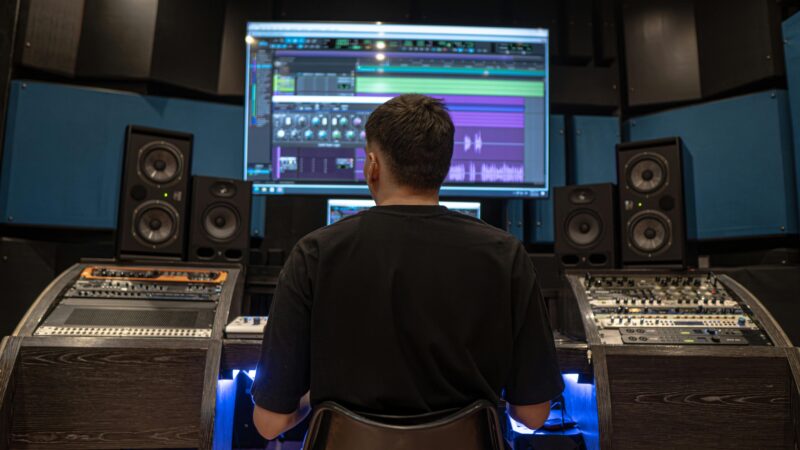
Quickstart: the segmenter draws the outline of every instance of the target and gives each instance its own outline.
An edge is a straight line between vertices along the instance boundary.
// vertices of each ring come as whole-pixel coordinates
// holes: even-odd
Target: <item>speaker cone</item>
[[[181,152],[173,145],[164,141],[152,142],[141,148],[139,152],[139,172],[147,181],[159,185],[169,184],[177,179],[182,170],[182,159]]]
[[[572,213],[568,218],[565,224],[565,234],[570,243],[576,247],[587,247],[595,244],[602,233],[602,221],[594,212],[586,210],[579,210]]]
[[[663,187],[667,179],[667,164],[665,160],[658,155],[650,153],[643,153],[629,163],[627,173],[627,184],[634,190],[642,194],[648,194],[656,192]]]
[[[671,228],[671,224],[669,219],[665,216],[655,211],[642,211],[630,220],[628,228],[628,240],[633,249],[641,253],[648,254],[656,253],[666,248],[670,244]]]
[[[233,239],[239,233],[240,225],[239,217],[235,210],[227,205],[213,205],[205,211],[202,219],[203,229],[208,237],[216,241],[227,241]]]
[[[168,242],[177,236],[178,224],[178,212],[169,204],[159,201],[151,201],[143,204],[134,211],[134,236],[146,245],[157,246],[164,244]]]

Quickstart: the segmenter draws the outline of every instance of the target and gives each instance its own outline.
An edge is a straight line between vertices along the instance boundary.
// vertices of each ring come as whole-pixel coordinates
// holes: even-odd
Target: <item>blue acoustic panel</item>
[[[800,13],[794,15],[785,21],[782,26],[784,41],[784,52],[791,118],[791,124],[793,133],[795,174],[796,180],[796,195],[799,202],[800,200]]]
[[[685,157],[691,165],[685,176],[684,188],[688,196],[693,195],[695,208],[687,208],[687,234],[690,239],[704,239],[791,234],[797,233],[798,223],[793,151],[787,92],[779,90],[759,93],[677,109],[636,118],[626,123],[631,141],[680,136],[685,144]]]
[[[133,124],[194,133],[192,174],[236,178],[243,177],[243,154],[242,107],[229,105],[140,95],[62,85],[17,80],[12,83],[10,97],[0,187],[0,222],[22,224],[110,229],[116,226],[122,160],[126,125]]]
[[[251,230],[251,236],[264,238],[266,203],[266,196],[262,195],[254,195],[252,199],[251,208],[251,220],[250,224]]]
[[[580,185],[584,184],[611,183],[617,184],[616,166],[616,144],[620,142],[619,129],[620,123],[618,117],[602,116],[574,116],[572,120],[573,156],[571,167],[574,183]]]
[[[553,222],[554,221],[552,187],[565,186],[566,180],[565,143],[565,118],[561,115],[551,115],[549,123],[550,128],[549,141],[549,156],[550,198],[533,201],[535,206],[531,210],[533,215],[528,222],[532,228],[530,234],[532,242],[541,244],[552,243],[554,239]]]

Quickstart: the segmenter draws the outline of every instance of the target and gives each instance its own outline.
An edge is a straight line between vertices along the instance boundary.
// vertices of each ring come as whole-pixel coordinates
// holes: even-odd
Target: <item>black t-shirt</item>
[[[356,411],[391,414],[413,414],[462,407],[477,399],[498,400],[502,394],[510,404],[525,405],[551,401],[563,388],[551,331],[533,267],[523,246],[512,236],[477,219],[437,206],[378,206],[306,235],[293,249],[280,276],[263,341],[262,354],[252,392],[255,403],[273,412],[288,413],[297,409],[299,399],[310,389],[312,405],[331,399]]]

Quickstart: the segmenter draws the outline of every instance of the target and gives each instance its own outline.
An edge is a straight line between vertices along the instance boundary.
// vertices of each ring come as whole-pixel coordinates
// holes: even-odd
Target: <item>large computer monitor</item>
[[[326,224],[330,225],[344,218],[358,213],[364,210],[375,206],[375,202],[370,199],[328,199],[327,206],[327,211]],[[444,206],[453,211],[472,216],[480,219],[481,215],[481,202],[451,201],[441,201],[440,205]]]
[[[255,194],[368,195],[363,172],[366,142],[364,128],[367,118],[376,107],[396,95],[415,92],[443,99],[456,126],[453,159],[441,195],[467,197],[512,197],[539,198],[548,196],[548,30],[538,29],[373,24],[287,23],[248,23],[245,117],[245,178],[253,181]]]

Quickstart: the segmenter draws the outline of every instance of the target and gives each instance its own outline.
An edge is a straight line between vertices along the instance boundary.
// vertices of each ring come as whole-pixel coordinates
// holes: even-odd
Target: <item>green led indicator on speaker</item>
[[[168,193],[166,192],[164,192],[163,195],[164,198],[168,198]]]

